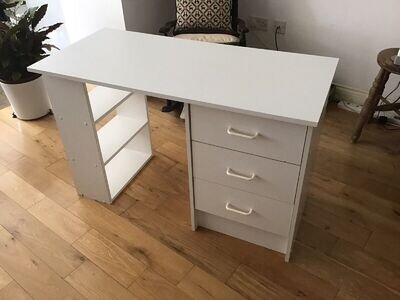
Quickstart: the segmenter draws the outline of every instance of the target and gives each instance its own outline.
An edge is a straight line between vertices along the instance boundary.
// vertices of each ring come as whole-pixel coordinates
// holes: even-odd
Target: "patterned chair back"
[[[174,32],[174,35],[185,33],[223,33],[237,35],[238,13],[238,0],[175,0],[176,6],[177,21]]]

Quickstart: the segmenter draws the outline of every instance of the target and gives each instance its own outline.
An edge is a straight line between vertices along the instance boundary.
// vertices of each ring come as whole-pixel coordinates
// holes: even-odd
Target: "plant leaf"
[[[47,11],[48,5],[46,4],[44,5],[43,5],[34,12],[34,15],[31,22],[32,26],[33,30],[43,18],[45,15]]]
[[[50,33],[58,28],[62,25],[64,24],[62,23],[57,23],[52,25],[41,29],[40,33],[46,36]]]
[[[42,47],[49,51],[51,51],[51,49],[55,49],[60,50],[57,46],[50,44],[43,44]]]

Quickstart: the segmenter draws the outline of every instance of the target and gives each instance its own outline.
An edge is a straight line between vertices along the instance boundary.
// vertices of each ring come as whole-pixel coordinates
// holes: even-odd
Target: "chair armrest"
[[[246,25],[246,24],[242,19],[238,19],[237,22],[237,30],[239,34],[245,34],[249,32],[249,30]]]
[[[176,20],[172,20],[174,21],[167,22],[164,26],[159,29],[159,33],[166,35],[168,35],[169,32],[174,28],[176,24]]]

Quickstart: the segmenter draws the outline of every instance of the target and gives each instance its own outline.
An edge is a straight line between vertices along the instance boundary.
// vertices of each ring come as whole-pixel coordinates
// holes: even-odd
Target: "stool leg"
[[[363,127],[372,117],[379,102],[384,91],[385,87],[390,75],[391,74],[383,69],[381,69],[376,78],[369,92],[368,98],[367,98],[363,107],[360,115],[357,122],[355,130],[352,137],[352,142],[355,143],[357,142],[361,134]]]

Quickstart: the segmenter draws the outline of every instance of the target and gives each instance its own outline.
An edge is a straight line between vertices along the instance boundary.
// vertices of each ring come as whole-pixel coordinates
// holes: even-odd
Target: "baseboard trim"
[[[334,84],[335,86],[335,92],[334,99],[338,101],[342,101],[359,105],[363,105],[368,95],[368,92],[363,90],[358,89],[343,85],[339,84]]]

